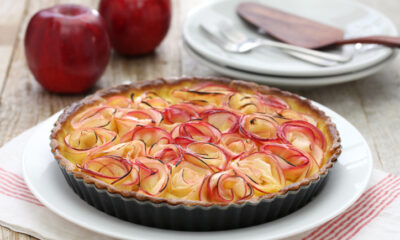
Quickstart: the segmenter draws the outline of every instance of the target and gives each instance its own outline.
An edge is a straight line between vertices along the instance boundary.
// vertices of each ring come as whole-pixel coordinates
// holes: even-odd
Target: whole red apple
[[[30,21],[25,34],[25,52],[28,65],[35,78],[43,87],[49,91],[59,93],[81,93],[90,89],[99,78],[104,71],[110,56],[110,43],[104,21],[96,10],[77,5],[65,4],[42,10],[35,14]]]
[[[101,0],[99,7],[99,11],[105,20],[110,38],[112,46],[118,53],[125,55],[143,55],[152,52],[161,42],[168,31],[171,17],[171,7],[170,0]]]

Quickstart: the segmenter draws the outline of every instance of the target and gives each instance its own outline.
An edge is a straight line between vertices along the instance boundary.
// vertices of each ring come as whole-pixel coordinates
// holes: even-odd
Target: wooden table
[[[27,129],[45,119],[74,101],[84,96],[62,96],[49,93],[43,90],[36,82],[26,66],[23,44],[24,35],[27,24],[32,15],[40,9],[60,3],[77,3],[96,8],[99,0],[1,0],[0,9],[0,146]],[[380,72],[363,80],[321,88],[297,90],[299,94],[323,104],[334,110],[343,116],[358,128],[367,140],[373,152],[375,168],[381,169],[400,175],[400,58],[397,58]],[[189,57],[182,47],[181,36],[181,26],[187,11],[202,2],[198,0],[172,0],[173,6],[173,18],[171,28],[166,39],[154,54],[140,58],[126,58],[113,54],[107,69],[95,88],[103,88],[131,81],[139,81],[164,76],[204,76],[219,75],[213,71],[202,66]],[[400,1],[394,0],[357,0],[382,12],[390,18],[400,31]],[[28,236],[14,232],[4,227],[0,227],[1,231],[0,239],[32,239]]]

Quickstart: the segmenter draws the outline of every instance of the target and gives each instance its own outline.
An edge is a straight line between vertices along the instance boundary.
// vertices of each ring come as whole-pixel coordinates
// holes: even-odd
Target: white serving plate
[[[328,76],[314,77],[291,77],[268,75],[242,71],[234,68],[227,67],[211,61],[202,56],[189,47],[185,42],[184,47],[190,56],[200,63],[210,68],[219,73],[232,78],[249,80],[258,82],[264,84],[285,87],[304,88],[324,86],[358,80],[365,77],[373,74],[379,71],[396,57],[398,52],[395,51],[385,59],[378,63],[365,69],[345,74]]]
[[[244,71],[268,75],[300,77],[337,75],[361,70],[377,64],[392,54],[392,49],[384,47],[356,54],[350,62],[332,67],[319,67],[291,57],[275,49],[254,50],[247,54],[238,54],[226,52],[205,37],[199,27],[200,23],[204,23],[213,28],[218,21],[228,21],[233,23],[236,28],[249,36],[264,37],[248,27],[236,14],[236,6],[240,3],[248,0],[217,0],[210,1],[191,11],[186,18],[183,27],[183,37],[190,47],[210,61]],[[288,12],[334,26],[345,31],[345,38],[373,35],[386,35],[397,36],[396,27],[387,17],[375,10],[361,4],[347,0],[333,0],[329,1],[313,0],[252,0],[257,2]],[[337,53],[352,52],[354,48],[352,44],[331,52]]]
[[[222,239],[238,240],[247,239],[273,239],[287,237],[309,230],[326,222],[346,210],[351,204],[355,202],[365,189],[369,180],[372,170],[372,156],[366,141],[355,127],[338,114],[324,106],[314,103],[329,115],[336,124],[341,135],[343,151],[333,169],[330,170],[329,179],[319,195],[304,207],[289,215],[271,222],[251,227],[224,231],[202,232],[193,232],[177,231],[153,228],[135,224],[118,219],[100,211],[91,206],[77,196],[68,185],[50,151],[49,140],[50,131],[59,114],[53,116],[39,125],[24,149],[23,162],[23,174],[28,186],[37,198],[48,208],[60,216],[84,228],[109,236],[124,239],[169,239],[173,240]]]

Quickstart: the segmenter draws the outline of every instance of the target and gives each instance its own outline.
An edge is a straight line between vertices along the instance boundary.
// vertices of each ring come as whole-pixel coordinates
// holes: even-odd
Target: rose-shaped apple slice
[[[210,91],[211,92],[205,91],[200,91],[184,88],[180,89],[179,89],[172,91],[171,95],[176,98],[187,101],[205,101],[211,104],[217,105],[217,106],[221,105],[223,99],[225,95],[225,93],[219,92],[218,91],[214,92]]]
[[[284,109],[288,109],[289,107],[289,105],[282,99],[276,96],[270,95],[257,94],[257,96],[260,102],[262,108],[262,112],[267,113],[274,113],[280,111]]]
[[[145,110],[140,110],[128,111],[124,112],[121,116],[115,118],[115,121],[116,125],[119,135],[123,136],[124,135],[128,132],[134,129],[136,126],[141,125],[147,125],[158,126],[163,119],[163,118],[162,114],[158,111],[153,109],[149,109]]]
[[[257,145],[250,139],[242,136],[236,133],[225,133],[224,135],[223,133],[220,142],[221,146],[226,150],[233,160],[245,154],[248,154],[253,152],[257,150]]]
[[[141,141],[137,140],[133,140],[133,141],[121,143],[112,146],[108,148],[99,149],[99,150],[92,153],[90,157],[96,157],[100,156],[109,155],[119,156],[124,158],[130,161],[132,161],[138,157],[141,156],[145,156],[146,154],[145,144]]]
[[[187,161],[180,161],[177,165],[172,167],[171,172],[171,180],[169,184],[168,191],[174,196],[183,199],[199,200],[199,193],[201,184],[206,176],[212,173],[210,170],[196,165]]]
[[[257,112],[264,113],[274,113],[281,110],[289,107],[285,101],[278,97],[270,95],[265,95],[259,94],[255,95],[243,93],[233,93],[226,96],[224,102],[225,106],[233,109],[238,110],[244,113],[249,114]]]
[[[115,142],[118,137],[116,133],[110,130],[105,129],[101,128],[91,128],[87,129],[78,129],[73,131],[64,138],[64,142],[66,147],[66,152],[68,159],[72,160],[76,160],[93,152],[102,149],[106,148],[110,146]]]
[[[221,137],[221,133],[218,129],[206,122],[198,121],[190,121],[192,122],[183,123],[177,126],[172,130],[171,135],[177,145],[186,146],[191,143],[196,142],[201,142],[218,143]]]
[[[114,116],[117,111],[115,108],[106,106],[101,106],[97,107],[93,107],[88,109],[77,115],[71,120],[71,124],[72,128],[77,129],[88,128],[101,127],[105,127],[109,129],[113,129],[114,128],[113,124],[113,120]]]
[[[253,189],[249,183],[245,179],[238,175],[232,170],[225,170],[227,171],[218,172],[208,176],[203,181],[199,194],[199,198],[201,201],[214,202],[222,202],[226,203],[230,202],[234,202],[242,200],[249,198],[254,194]]]
[[[160,110],[165,108],[168,107],[169,103],[164,99],[157,94],[157,93],[149,91],[150,92],[144,92],[142,95],[135,99],[135,102],[140,109],[150,109],[148,108],[156,109],[160,109]]]
[[[152,145],[157,143],[168,144],[173,142],[171,136],[168,132],[163,129],[155,127],[147,126],[139,126],[127,133],[121,138],[121,142],[126,142],[135,140],[139,140],[143,142],[145,144],[146,148],[146,152]]]
[[[318,165],[311,156],[307,153],[295,148],[294,146],[286,144],[273,144],[269,144],[263,145],[260,149],[268,154],[273,154],[282,169],[288,184],[299,181],[316,173],[319,169]]]
[[[237,110],[247,114],[258,112],[262,111],[261,110],[259,102],[253,95],[242,93],[232,93],[230,94],[225,96],[224,101],[224,105],[229,108]]]
[[[109,97],[106,102],[106,105],[113,107],[126,108],[133,108],[134,106],[133,95],[132,93],[130,97],[120,96],[116,95],[116,96]]]
[[[164,109],[163,112],[164,117],[167,124],[180,123],[187,122],[194,119],[199,119],[199,115],[196,110],[194,106],[190,104],[180,103],[182,104],[178,104],[172,105]]]
[[[317,126],[317,121],[311,116],[305,113],[300,113],[291,109],[285,109],[277,113],[277,118],[280,119],[281,119],[281,123],[292,120],[300,120],[305,121],[315,126]]]
[[[139,172],[140,176],[140,181],[139,185],[140,191],[148,195],[152,196],[156,196],[162,193],[165,189],[168,183],[169,179],[169,173],[168,169],[160,160],[147,158],[148,157],[140,157],[135,160],[135,164],[140,168]]]
[[[229,133],[236,132],[238,129],[238,121],[239,117],[234,113],[223,109],[211,109],[203,111],[200,115],[204,122],[205,121],[209,123],[215,127],[222,133]]]
[[[160,160],[170,168],[173,166],[177,165],[183,158],[182,151],[183,151],[179,146],[174,144],[169,144],[157,143],[152,145],[148,151],[148,154],[156,159]]]
[[[184,159],[197,165],[204,167],[209,168],[215,172],[220,171],[225,169],[228,163],[229,159],[227,155],[223,149],[218,146],[211,143],[204,143],[196,142],[188,145],[184,154]]]
[[[81,170],[91,175],[101,179],[106,182],[112,184],[117,181],[129,175],[132,169],[131,163],[127,159],[117,156],[109,155],[105,155],[107,156],[103,156],[91,159],[83,163],[80,167]],[[132,180],[135,181],[135,179]]]
[[[296,120],[297,121],[289,121],[282,124],[279,129],[278,134],[285,143],[291,144],[300,149],[312,155],[314,159],[321,167],[324,155],[324,150],[326,146],[326,140],[322,132],[316,127],[308,122]]]
[[[265,141],[275,139],[277,138],[278,125],[274,118],[269,115],[254,113],[256,114],[244,115],[240,118],[239,126],[241,133],[250,138],[254,140],[261,141]]]
[[[241,176],[251,185],[258,191],[263,194],[276,192],[280,190],[284,187],[286,182],[284,174],[277,161],[272,154],[257,152],[236,160],[231,163],[229,167],[233,169],[237,174]]]

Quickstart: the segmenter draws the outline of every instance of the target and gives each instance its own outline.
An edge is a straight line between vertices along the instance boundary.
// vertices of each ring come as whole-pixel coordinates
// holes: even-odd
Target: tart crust
[[[135,198],[141,201],[150,201],[154,203],[166,203],[172,205],[201,206],[205,207],[217,205],[223,206],[233,204],[242,204],[248,202],[257,202],[263,199],[270,199],[287,194],[290,191],[295,191],[302,187],[310,184],[310,182],[318,181],[321,176],[327,174],[329,169],[333,166],[341,152],[340,137],[335,125],[324,112],[313,106],[309,100],[295,94],[275,88],[257,84],[252,82],[247,82],[239,80],[233,80],[225,78],[209,77],[178,77],[176,78],[161,78],[149,81],[136,82],[131,84],[126,84],[103,90],[99,90],[94,94],[72,104],[66,108],[55,123],[50,136],[50,141],[51,151],[61,167],[67,171],[73,173],[75,178],[82,179],[88,184],[93,184],[99,189],[105,189],[111,193],[115,193],[127,198]],[[57,138],[62,131],[66,123],[80,110],[85,107],[89,107],[95,105],[105,97],[125,93],[131,90],[142,90],[151,89],[166,85],[174,86],[186,82],[204,82],[210,81],[228,86],[234,88],[242,88],[258,92],[264,94],[271,94],[288,98],[296,102],[296,105],[307,109],[317,116],[319,120],[322,120],[328,129],[326,137],[330,139],[331,144],[330,148],[326,150],[326,153],[331,155],[325,164],[320,168],[319,172],[298,182],[289,185],[277,192],[263,195],[249,199],[237,201],[233,203],[220,203],[178,199],[169,199],[145,195],[134,191],[119,190],[113,186],[81,172],[74,171],[75,165],[65,158],[60,151],[60,144]]]

